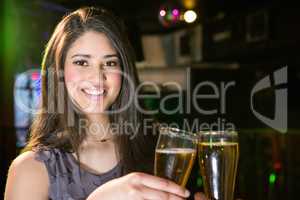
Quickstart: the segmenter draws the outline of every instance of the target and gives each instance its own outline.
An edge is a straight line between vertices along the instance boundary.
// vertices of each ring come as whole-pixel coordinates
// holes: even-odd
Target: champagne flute
[[[234,196],[235,183],[236,177],[239,154],[238,134],[234,131],[209,131],[205,132],[199,132],[198,154],[201,173],[203,177],[204,181],[204,189],[205,193],[209,200],[233,200]]]
[[[197,138],[195,134],[182,130],[176,128],[166,127],[160,127],[159,132],[160,133],[156,147],[155,155],[154,174],[157,176],[165,178],[173,181],[179,185],[185,187],[195,160],[197,151]]]

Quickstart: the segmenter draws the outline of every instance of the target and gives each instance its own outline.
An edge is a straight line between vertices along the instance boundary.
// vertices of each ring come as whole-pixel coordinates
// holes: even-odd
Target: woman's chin
[[[109,112],[110,103],[107,101],[88,101],[85,99],[81,99],[79,102],[78,100],[76,104],[79,111],[84,114],[108,114]]]
[[[108,110],[103,108],[95,107],[97,108],[91,108],[83,109],[82,112],[86,114],[107,114]]]

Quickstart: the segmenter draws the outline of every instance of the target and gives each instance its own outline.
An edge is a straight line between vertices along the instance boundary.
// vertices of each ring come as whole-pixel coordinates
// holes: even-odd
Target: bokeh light
[[[188,23],[192,23],[197,19],[197,15],[195,11],[191,10],[189,10],[185,12],[184,15],[184,20]]]
[[[160,10],[160,16],[164,17],[166,15],[166,11],[164,10]]]

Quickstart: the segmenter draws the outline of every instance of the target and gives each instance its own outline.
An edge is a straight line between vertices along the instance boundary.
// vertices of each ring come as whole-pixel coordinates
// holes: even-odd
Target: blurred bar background
[[[228,89],[226,95],[226,112],[222,112],[220,99],[202,99],[197,103],[205,110],[217,109],[216,113],[208,115],[198,113],[195,108],[191,106],[191,112],[158,113],[152,116],[161,122],[182,124],[184,119],[193,124],[193,119],[203,123],[234,124],[240,133],[240,158],[236,192],[236,197],[246,200],[293,200],[298,198],[297,191],[300,187],[300,157],[296,154],[300,151],[299,94],[297,89],[300,77],[299,62],[300,45],[299,10],[292,2],[280,0],[160,0],[153,1],[91,0],[34,0],[30,1],[12,0],[3,0],[1,5],[0,26],[0,67],[1,71],[0,104],[1,117],[0,124],[0,194],[4,193],[7,170],[11,162],[19,153],[21,148],[25,145],[30,124],[33,116],[20,110],[15,102],[21,102],[34,109],[38,102],[39,71],[44,48],[56,24],[67,12],[82,6],[103,6],[112,10],[125,20],[130,38],[136,54],[138,71],[141,81],[154,81],[159,84],[163,96],[169,94],[178,94],[177,90],[171,87],[164,87],[163,84],[169,81],[176,81],[183,87],[184,105],[191,103],[185,98],[200,82],[209,81],[222,89],[221,83],[235,82],[235,85]],[[258,120],[252,112],[250,98],[251,90],[261,79],[288,65],[288,130],[285,134],[275,130]],[[254,106],[257,112],[274,119],[275,96],[276,86],[256,93]],[[192,191],[203,191],[202,180],[196,164],[188,184]],[[146,108],[150,110],[159,108],[161,98],[156,98],[151,88],[144,88],[143,93],[149,96],[146,100]],[[176,108],[180,102],[175,98],[170,98],[165,103],[170,110]],[[204,87],[198,91],[202,94],[211,94],[213,88]],[[195,11],[189,15],[184,13],[189,10]],[[197,16],[192,22],[194,14]],[[274,84],[274,77],[270,80]]]

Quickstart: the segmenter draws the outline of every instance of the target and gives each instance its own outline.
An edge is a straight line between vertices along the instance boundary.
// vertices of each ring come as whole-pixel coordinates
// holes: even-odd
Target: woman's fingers
[[[194,195],[194,200],[207,200],[204,194],[203,193],[199,193],[199,192]]]
[[[169,193],[186,198],[190,195],[189,191],[173,182],[166,179],[142,173],[134,173],[133,181],[137,183],[140,183],[145,186],[151,188]]]
[[[142,195],[143,200],[144,199],[151,200],[158,200],[156,199],[163,200],[184,200],[184,198],[171,193],[166,192],[159,190],[158,190],[144,186],[142,186],[139,190]]]

